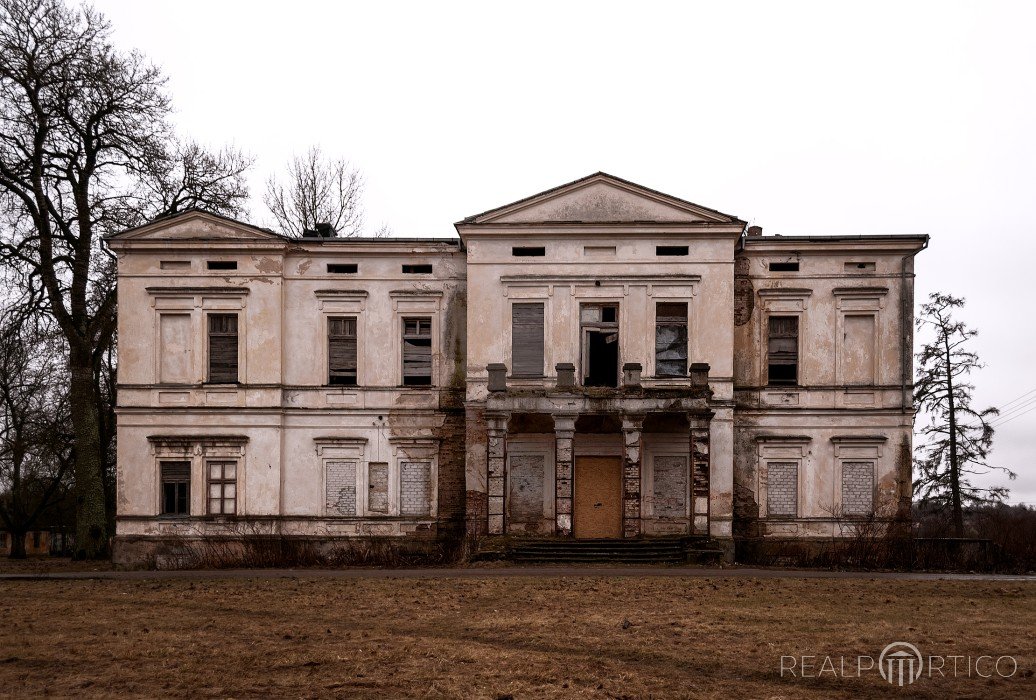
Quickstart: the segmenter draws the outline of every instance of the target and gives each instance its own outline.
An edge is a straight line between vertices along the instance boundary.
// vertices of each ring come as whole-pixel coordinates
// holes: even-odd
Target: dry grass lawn
[[[769,579],[581,578],[54,581],[0,581],[0,692],[5,696],[317,696],[463,698],[596,697],[849,698],[906,695],[925,697],[1036,697],[1036,586],[1027,583]],[[856,677],[780,678],[781,655],[875,656],[889,641],[912,641],[927,655],[1015,655],[1020,667],[1012,679],[923,677],[908,689],[891,688],[875,671]]]

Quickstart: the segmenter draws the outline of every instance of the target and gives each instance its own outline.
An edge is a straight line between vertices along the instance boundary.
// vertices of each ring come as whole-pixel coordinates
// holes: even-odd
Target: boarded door
[[[575,461],[574,478],[573,531],[576,538],[621,538],[622,528],[622,479],[622,465],[620,457],[577,457]]]

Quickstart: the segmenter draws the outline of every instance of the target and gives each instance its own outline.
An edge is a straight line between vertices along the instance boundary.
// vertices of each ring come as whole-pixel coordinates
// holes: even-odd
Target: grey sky
[[[252,193],[259,195],[267,175],[313,142],[348,158],[366,174],[366,216],[372,229],[385,222],[396,235],[452,235],[455,220],[600,170],[739,216],[775,234],[929,233],[933,243],[918,259],[918,300],[937,288],[969,299],[964,319],[982,331],[974,346],[988,366],[975,378],[979,406],[1002,405],[1036,387],[1033,353],[1036,330],[1026,310],[1036,263],[1036,76],[1036,3],[715,3],[488,3],[264,2],[99,0],[94,4],[114,21],[120,45],[140,48],[167,71],[182,132],[213,146],[231,142],[257,157]],[[1036,417],[1034,410],[999,428],[993,459],[1019,472],[1011,500],[1036,503]],[[257,200],[252,219],[266,220]]]

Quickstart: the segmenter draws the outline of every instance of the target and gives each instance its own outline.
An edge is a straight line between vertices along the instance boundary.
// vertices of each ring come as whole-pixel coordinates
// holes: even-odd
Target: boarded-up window
[[[191,318],[189,314],[161,314],[160,319],[160,373],[159,382],[164,383],[189,383],[191,379],[191,354],[192,350],[191,333]]]
[[[798,353],[799,319],[795,316],[770,316],[769,320],[768,337],[768,384],[798,384]]]
[[[430,478],[431,464],[427,462],[413,462],[405,461],[400,464],[400,511],[401,515],[421,516],[430,514],[431,506],[431,487]]]
[[[798,500],[798,464],[794,462],[769,462],[768,466],[767,489],[767,515],[774,517],[796,517],[798,512],[797,506]]]
[[[238,314],[208,314],[209,352],[209,382],[216,383],[236,383],[238,379]]]
[[[336,385],[357,385],[357,323],[355,318],[329,318],[328,323],[328,344],[329,384]]]
[[[208,513],[214,515],[232,515],[236,513],[236,506],[237,496],[236,491],[237,481],[236,469],[237,463],[233,461],[211,461],[207,463],[208,471]]]
[[[545,459],[544,455],[517,454],[510,456],[508,476],[509,480],[508,507],[511,521],[517,523],[529,523],[541,521],[544,516],[544,469]]]
[[[431,318],[403,318],[403,385],[430,385],[432,381],[432,343]]]
[[[688,365],[688,307],[686,303],[657,303],[656,308],[656,333],[655,344],[656,376],[676,376],[683,377],[687,375]]]
[[[356,516],[356,460],[327,460],[326,465],[326,511],[329,516]]]
[[[844,516],[870,516],[873,511],[874,485],[874,462],[845,462],[842,466],[842,510]]]
[[[544,361],[544,303],[517,303],[512,305],[512,375],[517,376],[542,376]]]
[[[843,321],[843,339],[841,351],[841,359],[843,383],[853,385],[869,385],[874,383],[875,327],[875,315],[846,315]]]
[[[658,517],[681,518],[687,516],[688,469],[687,457],[675,455],[661,455],[654,458],[653,487],[654,502],[653,507],[654,515]]]
[[[189,461],[163,461],[160,465],[161,495],[161,515],[189,515],[190,473],[191,465]]]
[[[368,468],[368,510],[373,513],[388,514],[388,464],[383,462],[371,462]]]

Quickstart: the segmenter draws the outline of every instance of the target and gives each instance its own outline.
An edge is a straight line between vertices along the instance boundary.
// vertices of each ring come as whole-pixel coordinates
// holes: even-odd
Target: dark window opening
[[[768,337],[768,384],[794,385],[798,383],[798,350],[799,318],[794,316],[771,316],[769,320]]]
[[[428,274],[432,273],[432,264],[402,264],[402,272],[406,274]]]
[[[585,386],[618,387],[619,366],[618,306],[614,304],[586,304],[581,307],[580,316],[583,343],[582,350],[583,382]]]
[[[542,376],[544,361],[544,303],[517,303],[512,306],[512,376]]]
[[[519,257],[541,257],[545,256],[545,247],[512,247],[512,256]]]
[[[208,463],[208,514],[213,515],[231,515],[236,514],[236,461],[214,461]]]
[[[344,385],[355,386],[357,382],[357,327],[355,318],[330,318],[328,322],[328,354],[329,376],[328,383],[332,385]]]
[[[207,263],[207,269],[212,270],[237,270],[237,261],[223,261],[209,260]]]
[[[175,462],[162,462],[160,466],[162,488],[161,493],[161,515],[189,515],[190,469],[190,461],[177,461]]]
[[[656,246],[656,256],[687,256],[689,253],[689,246]]]
[[[238,379],[238,314],[208,314],[209,347],[209,383],[236,383]]]
[[[799,261],[793,262],[769,262],[769,271],[779,271],[784,272],[799,271],[800,268]]]
[[[846,262],[844,265],[845,271],[849,273],[864,271],[875,271],[877,265],[873,262]]]
[[[327,266],[327,272],[334,274],[352,274],[358,272],[358,264],[349,264],[329,263]]]
[[[686,303],[657,303],[656,308],[656,344],[655,348],[656,376],[683,377],[687,375],[688,349],[688,308]]]
[[[432,349],[431,318],[403,318],[403,384],[407,386],[427,386],[432,384]]]

